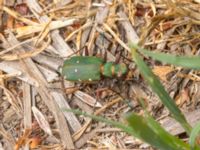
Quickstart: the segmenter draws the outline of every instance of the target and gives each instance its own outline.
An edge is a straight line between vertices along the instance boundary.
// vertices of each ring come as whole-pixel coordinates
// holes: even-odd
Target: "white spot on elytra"
[[[92,81],[92,79],[90,78],[87,80]]]
[[[76,62],[78,65],[79,61],[79,60],[77,60]]]
[[[65,74],[64,79],[67,79],[67,76]]]
[[[78,69],[73,70],[77,73],[78,71]]]
[[[81,82],[83,80],[79,79],[77,80]]]

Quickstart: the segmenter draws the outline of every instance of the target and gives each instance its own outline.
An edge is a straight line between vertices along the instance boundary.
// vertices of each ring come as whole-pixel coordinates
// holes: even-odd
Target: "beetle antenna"
[[[88,47],[85,45],[84,46],[75,52],[66,57],[61,57],[64,58],[68,58],[74,55],[75,54],[76,54],[82,51],[83,49],[83,48],[87,47],[86,48]]]
[[[122,51],[118,51],[116,55],[115,65],[116,64],[118,64],[120,60],[122,53]],[[118,44],[117,48],[118,50],[118,46],[119,46]]]
[[[104,52],[104,58],[103,58],[105,62],[107,59],[107,53],[105,49],[105,36],[103,31],[102,36],[103,36],[102,41],[103,48],[102,48]]]

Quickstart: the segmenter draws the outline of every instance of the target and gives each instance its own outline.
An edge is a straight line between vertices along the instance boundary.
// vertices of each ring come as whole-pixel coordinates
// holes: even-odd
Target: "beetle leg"
[[[102,39],[102,46],[100,47],[101,51],[100,50],[101,58],[102,56],[105,63],[107,59],[107,54],[105,46],[105,39],[106,41],[104,33],[101,33]]]
[[[69,88],[65,88],[64,90],[66,94],[72,94],[78,90],[80,90],[80,88],[78,87],[67,87]]]
[[[89,53],[88,46],[85,46],[85,56],[89,56]]]
[[[103,60],[104,58],[104,62],[106,62],[107,58],[107,52],[105,50],[104,56]]]
[[[117,53],[116,57],[115,64],[118,64],[120,60],[121,56],[121,51]]]
[[[118,64],[120,60],[122,52],[123,49],[120,49],[119,45],[117,45],[116,52],[117,52],[116,57],[115,64]]]

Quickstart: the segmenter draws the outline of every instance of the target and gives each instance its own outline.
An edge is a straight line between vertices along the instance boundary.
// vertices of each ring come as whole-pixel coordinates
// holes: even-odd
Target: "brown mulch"
[[[178,55],[199,55],[199,48],[200,0],[156,0],[152,1],[134,0],[104,0],[100,1],[84,0],[80,1],[66,0],[20,0],[16,1],[10,0],[0,0],[0,106],[0,149],[10,150],[29,149],[112,149],[153,149],[148,145],[116,128],[88,118],[64,111],[63,108],[79,109],[88,113],[98,115],[114,120],[123,122],[123,115],[129,112],[136,112],[143,115],[143,111],[138,101],[141,97],[145,100],[147,108],[151,115],[163,125],[166,130],[177,136],[184,133],[179,124],[170,118],[169,113],[163,106],[158,98],[144,81],[131,58],[131,54],[127,43],[138,43],[147,49]],[[179,107],[185,114],[191,125],[200,120],[199,103],[200,84],[199,71],[180,68],[161,63],[148,58],[144,58],[145,62],[151,67],[153,71],[160,79],[168,92],[174,99]],[[124,78],[104,78],[100,81],[91,84],[65,81],[60,75],[58,70],[65,60],[73,55],[107,57],[105,61],[122,62],[129,67],[129,73]]]

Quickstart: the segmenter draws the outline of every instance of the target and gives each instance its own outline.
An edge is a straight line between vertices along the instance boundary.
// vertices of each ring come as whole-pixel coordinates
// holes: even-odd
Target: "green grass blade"
[[[188,150],[190,149],[188,144],[185,143],[174,136],[171,135],[162,128],[153,118],[149,117],[145,118],[137,115],[133,113],[129,115],[126,118],[130,126],[132,127],[136,134],[138,134],[143,141],[145,141],[155,147],[162,150],[167,150],[171,149],[176,150]]]
[[[196,145],[196,138],[199,134],[200,130],[200,122],[198,122],[194,127],[192,130],[189,140],[189,143],[192,149],[193,150],[195,149]]]
[[[137,49],[142,53],[145,55],[146,55],[158,61],[162,61],[160,62],[171,64],[176,66],[180,66],[192,69],[200,69],[200,57],[198,56],[176,56],[169,54],[162,53],[158,52],[154,52],[138,47],[140,46],[134,45],[130,45],[133,47]]]
[[[142,59],[138,54],[135,49],[132,48],[132,55],[133,59],[137,65],[141,73],[151,87],[153,91],[157,94],[162,102],[168,109],[176,120],[181,124],[186,131],[188,135],[189,135],[191,131],[191,127],[187,122],[184,116],[178,108],[173,100],[165,90],[161,83],[157,78],[152,72],[148,66],[146,65]]]
[[[177,138],[169,134],[165,131],[166,134],[158,135],[162,132],[155,131],[156,128],[158,128],[157,126],[159,126],[159,128],[162,128],[157,124],[152,131],[152,129],[151,129],[153,125],[149,125],[151,123],[143,117],[141,116],[139,116],[133,113],[131,115],[127,115],[127,117],[126,118],[129,124],[130,125],[127,125],[123,123],[110,120],[102,117],[89,114],[79,111],[81,110],[67,109],[63,109],[63,111],[73,112],[74,113],[79,115],[83,115],[87,117],[89,117],[95,120],[107,123],[108,124],[121,129],[125,132],[143,141],[148,143],[153,146],[161,150],[167,150],[171,149],[176,150],[189,150],[189,145],[185,143]],[[158,131],[162,130],[163,129],[158,129],[160,130]],[[173,141],[173,142],[170,141],[174,140]],[[164,128],[163,131],[164,133]]]
[[[176,147],[178,149],[182,149],[181,146],[182,148],[182,143],[184,146],[185,142],[184,145],[183,142],[179,140],[179,139],[174,136],[173,136],[166,131],[163,127],[161,127],[159,123],[154,120],[152,116],[149,115],[148,111],[147,111],[145,106],[144,103],[143,99],[141,99],[140,102],[143,108],[145,113],[144,112],[146,123],[155,133],[156,134],[161,137],[158,137],[166,142],[166,140],[169,144],[170,142],[171,147]],[[178,139],[178,141],[176,140]]]
[[[126,125],[122,123],[111,120],[98,116],[89,114],[76,109],[69,109],[66,108],[62,109],[63,111],[72,112],[75,114],[79,115],[83,115],[83,116],[91,118],[97,121],[105,122],[105,123],[116,127],[121,129],[125,132],[134,136],[137,138],[139,138],[134,132],[132,128],[127,125]]]

